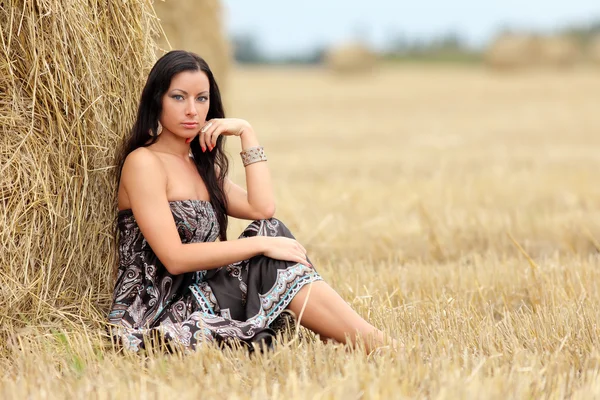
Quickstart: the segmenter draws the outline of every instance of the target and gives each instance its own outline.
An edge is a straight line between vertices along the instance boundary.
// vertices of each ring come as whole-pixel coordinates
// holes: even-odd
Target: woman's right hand
[[[263,246],[262,250],[262,254],[271,258],[284,261],[289,261],[304,264],[312,267],[312,265],[307,261],[306,250],[300,243],[293,239],[285,237],[259,237],[262,241],[261,245]]]

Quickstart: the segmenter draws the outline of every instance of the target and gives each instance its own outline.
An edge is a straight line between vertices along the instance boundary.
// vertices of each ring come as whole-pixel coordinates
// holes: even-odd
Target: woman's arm
[[[262,161],[253,163],[245,167],[246,183],[247,191],[227,178],[225,182],[225,192],[228,202],[227,214],[233,217],[252,220],[273,218],[275,212],[275,202],[270,172],[267,162]],[[200,143],[207,143],[208,149],[212,151],[219,135],[227,135],[240,136],[242,151],[255,147],[260,146],[257,136],[251,125],[246,121],[241,119],[227,118],[225,119],[214,119],[207,122],[206,132],[201,132]]]
[[[249,204],[253,210],[261,214],[262,218],[272,218],[275,212],[275,201],[269,167],[267,162],[262,161],[253,163],[245,167],[247,194],[247,199]],[[246,150],[250,148],[260,146],[255,133],[249,123],[240,136],[241,139],[242,151]]]
[[[305,262],[305,249],[293,239],[283,238],[255,237],[223,242],[194,243],[182,244],[170,207],[166,193],[167,183],[167,176],[159,158],[146,148],[140,148],[131,153],[124,163],[121,177],[122,187],[127,195],[135,218],[142,234],[158,258],[170,273],[176,275],[182,273],[216,268],[253,257],[260,254],[264,254],[273,258],[297,262]]]

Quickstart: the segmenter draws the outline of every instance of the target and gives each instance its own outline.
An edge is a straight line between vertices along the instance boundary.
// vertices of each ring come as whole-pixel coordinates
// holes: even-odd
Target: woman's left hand
[[[216,145],[217,140],[220,135],[229,136],[239,136],[246,131],[251,130],[251,125],[246,121],[242,119],[232,118],[214,118],[206,122],[199,134],[199,142],[202,150],[208,149],[211,151]]]

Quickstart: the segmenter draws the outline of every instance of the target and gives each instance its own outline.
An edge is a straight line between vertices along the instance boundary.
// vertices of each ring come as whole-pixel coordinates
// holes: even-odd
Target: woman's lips
[[[197,123],[182,123],[183,126],[188,129],[194,129],[198,128],[199,124]]]

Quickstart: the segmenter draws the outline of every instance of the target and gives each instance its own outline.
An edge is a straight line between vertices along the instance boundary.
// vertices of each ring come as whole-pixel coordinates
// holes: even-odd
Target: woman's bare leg
[[[348,336],[352,344],[356,344],[357,334],[361,337],[367,347],[368,352],[379,346],[384,344],[384,334],[366,321],[359,315],[324,281],[317,281],[303,287],[291,301],[288,308],[295,313],[297,317],[301,317],[300,324],[325,338],[329,338],[341,343],[347,343]]]

